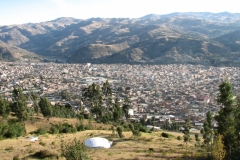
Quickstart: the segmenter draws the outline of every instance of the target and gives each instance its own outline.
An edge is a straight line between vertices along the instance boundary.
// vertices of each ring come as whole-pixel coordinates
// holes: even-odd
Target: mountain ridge
[[[63,17],[50,21],[33,24],[28,24],[5,26],[0,27],[0,39],[4,42],[44,56],[51,56],[64,59],[70,63],[84,63],[88,62],[105,63],[119,62],[124,63],[143,63],[162,64],[163,62],[176,63],[188,63],[212,65],[220,65],[225,64],[237,65],[239,61],[235,57],[239,55],[240,51],[240,45],[236,39],[233,43],[228,42],[240,26],[240,13],[233,13],[223,12],[219,13],[199,12],[176,12],[171,14],[161,15],[151,14],[138,18],[92,18],[85,20],[68,17]],[[224,40],[228,36],[228,41]]]
[[[42,58],[34,53],[29,52],[23,49],[19,48],[18,47],[9,45],[5,43],[0,40],[0,61],[39,61],[43,59],[44,58]]]

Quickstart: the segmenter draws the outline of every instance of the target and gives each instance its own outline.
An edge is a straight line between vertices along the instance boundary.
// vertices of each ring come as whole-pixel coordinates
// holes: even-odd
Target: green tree
[[[131,102],[128,97],[125,97],[124,102],[122,108],[122,110],[125,116],[125,117],[127,121],[130,117],[129,112],[130,107],[131,109]]]
[[[46,116],[48,120],[52,115],[52,106],[49,100],[45,97],[40,97],[39,106],[41,110],[41,112],[45,118]]]
[[[141,125],[142,124],[136,124],[134,125],[130,123],[129,126],[129,127],[131,130],[134,137],[140,137],[141,135],[140,129]]]
[[[91,110],[90,108],[91,113],[96,115],[96,119],[98,120],[102,118],[103,114],[103,110],[102,103],[100,100],[99,102],[95,102],[91,108]]]
[[[240,131],[240,94],[238,94],[236,98],[236,106],[235,104],[236,108],[236,114],[235,118],[236,116],[235,122],[237,123],[236,126],[236,131],[237,139],[235,149],[235,155],[240,155],[240,133],[239,135]]]
[[[4,99],[0,96],[0,116],[4,117],[2,118],[7,118],[9,115],[11,110],[10,106],[10,102],[8,102],[8,101]]]
[[[209,151],[210,149],[210,148],[212,141],[213,137],[212,122],[212,115],[210,111],[208,112],[207,113],[207,118],[204,123],[203,128],[201,131],[201,134],[203,134],[203,137],[204,141],[203,142],[205,146],[206,146]]]
[[[195,134],[196,147],[199,147],[200,145],[200,139],[198,134]]]
[[[83,115],[79,113],[78,113],[76,117],[77,117],[78,120],[82,123],[84,119],[84,115]]]
[[[87,154],[87,149],[85,145],[80,142],[80,141],[75,138],[74,139],[72,142],[67,143],[63,143],[61,144],[61,148],[62,156],[66,158],[66,160],[85,160],[90,159],[88,155]]]
[[[119,138],[123,138],[124,136],[122,132],[122,127],[118,126],[117,129],[117,133],[119,137]]]
[[[119,99],[117,98],[116,97],[115,102],[113,105],[113,119],[115,123],[119,123],[119,121],[122,116],[122,108],[120,106]]]
[[[234,155],[233,153],[235,148],[238,148],[237,143],[236,144],[237,140],[236,127],[237,124],[236,123],[235,117],[236,113],[236,106],[232,104],[234,103],[232,91],[232,86],[228,80],[229,79],[225,79],[219,86],[219,92],[217,98],[218,103],[221,103],[222,105],[220,110],[215,118],[218,123],[217,133],[223,136],[223,140],[226,151],[226,159],[233,159]]]
[[[102,91],[104,96],[107,97],[107,96],[111,96],[112,95],[112,91],[109,83],[108,80],[104,83],[103,84]]]
[[[93,84],[88,86],[88,88],[84,88],[82,91],[83,96],[82,94],[83,100],[86,102],[84,103],[89,102],[93,104],[99,101],[99,99],[102,99],[101,91],[100,90],[100,86],[99,86],[94,83]]]
[[[187,145],[190,140],[190,130],[191,126],[192,126],[189,118],[188,117],[185,121],[184,125],[183,126],[184,130],[183,131],[184,134],[183,139],[186,144],[186,153],[187,151],[188,146]]]
[[[63,90],[62,92],[61,90],[60,96],[61,94],[61,99],[65,99],[66,101],[70,101],[71,97],[69,92],[67,90]]]
[[[35,92],[31,92],[30,96],[33,102],[33,107],[36,114],[37,112],[37,115],[39,115],[40,109],[38,103],[38,96]]]
[[[23,94],[21,89],[19,88],[14,88],[13,91],[13,102],[11,106],[12,113],[13,111],[15,115],[20,121],[28,120],[26,119],[28,119],[27,106],[27,100],[25,96]]]
[[[223,137],[222,135],[218,135],[213,139],[212,150],[212,158],[215,160],[223,160],[226,154],[226,152],[223,142]]]

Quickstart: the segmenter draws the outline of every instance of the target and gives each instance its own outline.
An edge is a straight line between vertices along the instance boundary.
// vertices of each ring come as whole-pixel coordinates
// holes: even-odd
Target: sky
[[[236,0],[0,0],[0,25],[22,24],[25,23],[35,23],[53,20],[60,17],[71,17],[81,19],[86,19],[94,17],[109,18],[139,18],[146,15],[151,14],[166,14],[176,12],[211,12],[215,13],[222,12],[240,13],[239,6]]]

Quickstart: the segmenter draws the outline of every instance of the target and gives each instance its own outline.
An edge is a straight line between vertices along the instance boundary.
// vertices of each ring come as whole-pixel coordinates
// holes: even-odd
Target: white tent
[[[112,141],[108,141],[107,139],[99,137],[92,137],[94,138],[90,138],[84,141],[84,143],[87,147],[94,148],[110,148],[112,145]]]
[[[27,138],[31,141],[38,141],[38,137],[29,137]]]

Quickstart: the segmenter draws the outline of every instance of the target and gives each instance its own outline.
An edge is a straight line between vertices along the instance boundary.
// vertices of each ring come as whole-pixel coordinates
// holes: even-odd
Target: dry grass
[[[111,148],[107,149],[88,149],[88,155],[91,155],[92,159],[96,160],[125,159],[134,159],[138,160],[149,159],[177,159],[177,157],[181,157],[185,154],[185,142],[177,140],[177,136],[182,136],[182,133],[168,132],[175,137],[169,139],[161,137],[161,131],[157,132],[149,133],[142,133],[142,136],[138,138],[133,138],[131,132],[125,132],[123,133],[125,137],[121,139],[112,136],[112,131],[108,130],[88,130],[86,131],[78,132],[74,134],[66,134],[52,135],[48,134],[39,136],[39,141],[31,142],[25,137],[14,139],[8,139],[0,141],[0,154],[2,160],[7,160],[12,159],[15,155],[19,155],[20,159],[26,157],[29,159],[35,159],[29,156],[42,150],[46,150],[55,155],[60,155],[60,148],[62,141],[68,142],[76,138],[82,141],[90,137],[98,136],[107,138],[113,140],[114,144]],[[78,121],[73,119],[69,119],[51,118],[49,122],[45,118],[40,118],[34,123],[27,122],[26,127],[28,133],[32,131],[36,130],[37,127],[47,125],[51,123],[58,123],[66,121],[73,124]],[[196,149],[194,146],[195,142],[190,142],[189,145],[189,156],[195,155]],[[103,128],[108,129],[111,127],[109,125],[97,124],[96,122],[91,124],[97,128]],[[88,123],[86,120],[84,123]],[[192,136],[193,140],[195,138]]]

